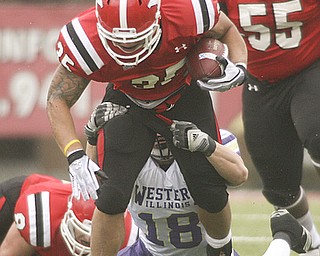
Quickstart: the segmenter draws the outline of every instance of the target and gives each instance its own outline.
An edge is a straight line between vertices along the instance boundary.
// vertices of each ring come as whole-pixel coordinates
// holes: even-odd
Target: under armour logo
[[[175,47],[175,52],[178,53],[179,53],[181,49],[185,49],[183,50],[187,49],[187,48],[186,44],[181,44],[181,46],[179,47]]]
[[[173,104],[166,104],[167,108],[166,111],[168,111],[172,109],[175,105]]]
[[[255,92],[259,91],[258,87],[255,85],[249,84],[248,82],[247,87],[248,85],[248,90],[251,91],[255,91]]]

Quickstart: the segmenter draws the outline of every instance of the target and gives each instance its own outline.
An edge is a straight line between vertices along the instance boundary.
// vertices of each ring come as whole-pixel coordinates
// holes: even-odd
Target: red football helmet
[[[96,5],[97,27],[100,38],[106,50],[109,54],[119,65],[132,66],[136,65],[146,59],[154,51],[158,44],[161,36],[160,19],[160,0],[96,0]]]
[[[61,234],[71,254],[71,255],[82,256],[89,256],[91,253],[90,243],[91,231],[91,222],[95,206],[94,202],[91,198],[85,202],[81,197],[79,201],[73,197],[68,203],[68,209],[64,216],[60,226]]]

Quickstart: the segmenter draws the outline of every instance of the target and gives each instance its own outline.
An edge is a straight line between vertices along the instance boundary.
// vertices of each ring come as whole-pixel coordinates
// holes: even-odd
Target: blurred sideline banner
[[[55,49],[55,45],[60,28],[75,16],[90,6],[84,5],[61,5],[53,4],[49,5],[19,4],[0,4],[0,72],[1,76],[0,89],[0,138],[35,137],[51,136],[51,131],[46,113],[46,97],[52,76],[58,64]],[[83,127],[93,109],[101,100],[104,94],[105,85],[95,83],[88,87],[80,99],[72,109],[77,131],[82,134]],[[220,126],[226,128],[231,121],[241,112],[241,89],[237,88],[229,92],[212,94]]]

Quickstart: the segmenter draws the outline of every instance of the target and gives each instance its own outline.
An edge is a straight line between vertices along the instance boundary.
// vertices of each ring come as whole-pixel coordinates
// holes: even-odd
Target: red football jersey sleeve
[[[89,80],[94,80],[100,82],[114,82],[115,88],[122,91],[133,98],[141,100],[155,100],[164,98],[172,94],[185,84],[190,82],[185,63],[185,58],[188,52],[197,41],[199,37],[216,25],[219,17],[219,11],[216,0],[201,1],[199,0],[178,0],[176,1],[164,0],[161,3],[161,19],[162,37],[159,46],[152,55],[137,66],[129,69],[119,65],[109,56],[101,42],[97,30],[97,20],[94,8],[77,17],[63,27],[59,36],[56,47],[60,63],[72,72]]]
[[[31,185],[22,192],[16,204],[15,211],[15,223],[22,236],[30,245],[34,246],[39,255],[53,256],[56,255],[69,255],[66,247],[62,241],[60,233],[60,223],[67,209],[68,198],[72,192],[71,184],[63,184],[59,179]]]
[[[292,0],[218,0],[223,4],[227,6],[229,18],[234,22],[243,36],[247,45],[248,51],[248,68],[249,72],[259,79],[274,82],[295,74],[307,67],[320,57],[320,9],[319,0],[310,0],[306,1]]]

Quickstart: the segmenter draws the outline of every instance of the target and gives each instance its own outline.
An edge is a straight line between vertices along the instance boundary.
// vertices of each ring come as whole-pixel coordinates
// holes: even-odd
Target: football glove
[[[216,146],[216,142],[207,134],[198,129],[196,125],[190,122],[181,121],[173,120],[170,130],[172,131],[173,135],[173,142],[176,147],[194,152],[197,151],[204,153],[208,158],[215,150]]]
[[[96,175],[98,172],[100,177],[102,172],[99,167],[99,166],[88,157],[83,150],[79,150],[70,154],[67,158],[69,165],[69,173],[72,186],[73,195],[76,199],[80,199],[80,194],[82,194],[84,200],[88,200],[90,196],[94,200],[98,199],[97,192],[99,188],[99,184]]]
[[[243,65],[240,64],[236,65],[232,63],[229,59],[222,56],[217,56],[216,59],[219,62],[224,66],[224,73],[221,77],[213,78],[204,78],[200,80],[196,80],[199,87],[205,90],[223,92],[229,90],[234,87],[238,86],[244,83],[244,82],[247,78],[247,74],[246,69]]]
[[[97,143],[97,138],[98,130],[108,121],[116,116],[124,114],[128,110],[124,107],[110,102],[103,102],[94,109],[93,113],[92,113],[88,122],[85,126],[84,129],[84,133],[87,137],[87,141],[92,145],[96,145]]]

